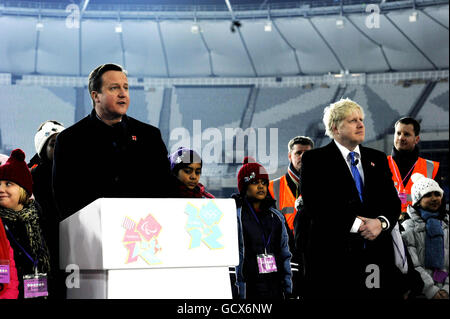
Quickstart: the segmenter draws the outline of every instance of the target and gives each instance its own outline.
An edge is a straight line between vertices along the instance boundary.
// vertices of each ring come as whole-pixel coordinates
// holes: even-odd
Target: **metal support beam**
[[[336,53],[331,46],[317,28],[311,20],[311,18],[307,18],[307,19],[315,31],[319,36],[328,48],[333,55],[339,65],[341,70],[345,71],[346,69]]]
[[[165,64],[166,72],[167,77],[170,77],[170,73],[168,61],[167,54],[164,41],[161,30],[160,23],[159,19],[157,18],[156,20],[158,32],[159,37],[164,59]]]
[[[126,63],[125,48],[123,38],[123,31],[122,29],[120,33],[119,31],[119,40],[121,48],[122,58],[122,65],[126,70],[127,68]],[[118,14],[118,23],[121,24],[121,22],[120,15],[120,11]],[[121,29],[123,27],[120,25]]]
[[[434,22],[442,27],[448,31],[449,29],[448,27],[439,21],[435,18],[433,17],[425,11],[423,10],[417,10],[419,11],[430,19]]]
[[[212,77],[217,76],[214,74],[214,70],[212,56],[212,52],[207,43],[204,36],[203,35],[201,28],[200,27],[199,34],[201,39],[204,46],[208,53],[209,62],[210,70],[210,76]]]
[[[85,12],[90,0],[81,0],[80,5],[81,9],[80,11],[80,15],[81,15]]]
[[[387,14],[385,14],[386,19],[408,40],[420,54],[432,65],[435,70],[439,70],[439,69],[433,62],[411,39],[397,26]]]
[[[249,61],[253,71],[254,76],[257,77],[258,77],[258,74],[254,63],[247,46],[245,41],[242,35],[240,28],[237,28],[237,31],[241,40],[241,42],[247,55]]]
[[[78,75],[81,76],[82,76],[82,19],[80,14],[79,28],[78,31],[78,70]]]
[[[437,83],[436,81],[432,81],[427,84],[426,85],[421,94],[411,109],[408,116],[414,118],[416,118],[419,113],[433,90]]]
[[[290,43],[282,33],[277,25],[274,20],[270,19],[270,20],[272,24],[275,28],[280,36],[283,40],[290,48],[291,49],[295,59],[298,72],[297,74],[299,75],[303,75],[304,74],[301,67],[297,54],[297,52],[296,48],[292,45]]]
[[[34,61],[34,69],[33,73],[36,74],[37,74],[38,55],[39,42],[40,36],[40,31],[36,29],[36,40],[35,44]]]
[[[393,70],[386,55],[384,50],[383,45],[377,42],[370,37],[364,32],[347,16],[346,15],[346,19],[354,26],[356,30],[360,33],[371,42],[375,45],[378,46],[388,67],[388,71],[392,72]]]

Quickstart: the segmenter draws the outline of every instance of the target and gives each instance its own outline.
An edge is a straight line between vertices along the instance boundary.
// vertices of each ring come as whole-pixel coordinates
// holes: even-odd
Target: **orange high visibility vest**
[[[392,173],[392,178],[396,189],[398,193],[406,193],[406,202],[402,202],[402,212],[406,212],[408,205],[412,205],[411,188],[413,184],[411,177],[409,180],[405,188],[402,181],[402,176],[400,176],[400,172],[396,163],[394,159],[389,154],[388,158],[389,166]],[[419,157],[417,161],[413,170],[410,175],[411,176],[415,173],[419,173],[430,179],[434,179],[437,173],[439,166],[439,162],[424,159]]]
[[[277,179],[273,180],[269,182],[269,191],[272,196],[276,201],[276,206],[279,211],[283,214],[286,220],[288,226],[293,232],[294,226],[294,220],[296,212],[295,203],[296,198],[292,193],[288,185],[285,174],[283,176]]]

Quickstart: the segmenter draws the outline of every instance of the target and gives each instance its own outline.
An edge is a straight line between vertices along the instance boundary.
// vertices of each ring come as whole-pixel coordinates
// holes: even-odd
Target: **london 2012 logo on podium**
[[[128,252],[127,258],[125,263],[127,264],[135,262],[141,257],[147,264],[152,265],[159,264],[162,262],[158,259],[157,255],[161,248],[157,240],[162,228],[156,219],[149,213],[143,220],[142,217],[138,223],[129,217],[125,217],[122,222],[122,226],[125,230],[125,234],[122,241]]]
[[[214,202],[209,202],[199,208],[198,208],[191,204],[186,205],[185,212],[188,216],[185,228],[189,234],[191,239],[189,245],[189,249],[200,247],[202,242],[210,249],[219,249],[224,248],[224,245],[219,241],[223,235],[220,229],[219,224],[223,216],[223,213]]]

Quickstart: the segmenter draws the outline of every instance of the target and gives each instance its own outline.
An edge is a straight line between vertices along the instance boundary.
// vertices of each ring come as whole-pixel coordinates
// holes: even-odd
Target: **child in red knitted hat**
[[[43,236],[39,220],[40,212],[40,207],[34,200],[30,198],[32,194],[32,179],[31,174],[25,162],[25,154],[21,149],[13,150],[8,160],[4,164],[0,166],[0,217],[4,223],[7,236],[14,251],[14,258],[20,283],[19,288],[19,298],[27,297],[45,296],[47,291],[38,291],[34,292],[30,290],[36,287],[46,287],[46,278],[45,273],[49,272],[50,268],[48,249]],[[34,277],[39,273],[37,282],[45,286],[36,286],[36,281],[31,286],[31,279],[27,277]]]
[[[288,236],[283,215],[275,207],[275,202],[268,191],[269,176],[263,166],[250,157],[246,157],[238,174],[238,183],[239,195],[234,195],[237,205],[239,240],[239,264],[236,268],[236,280],[240,299],[254,299],[258,298],[281,299],[292,293],[292,275],[290,265],[291,255],[288,244]]]

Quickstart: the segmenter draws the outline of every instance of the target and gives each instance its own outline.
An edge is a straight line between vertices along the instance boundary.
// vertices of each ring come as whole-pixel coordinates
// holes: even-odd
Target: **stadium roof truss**
[[[141,84],[150,79],[173,79],[194,78],[204,79],[235,78],[270,78],[276,83],[280,78],[303,79],[314,77],[319,80],[343,77],[347,81],[353,73],[367,75],[419,71],[448,76],[449,50],[449,10],[448,1],[431,0],[402,1],[334,6],[314,7],[306,5],[291,6],[284,5],[261,7],[239,7],[232,12],[225,10],[214,10],[210,7],[157,7],[133,5],[112,6],[96,4],[83,0],[80,4],[40,3],[13,1],[0,3],[0,72],[4,74],[2,82],[10,75],[11,82],[26,80],[26,76],[42,75],[57,78],[61,76],[72,78],[84,77],[97,65],[107,62],[119,63]],[[234,24],[238,20],[241,27]]]

